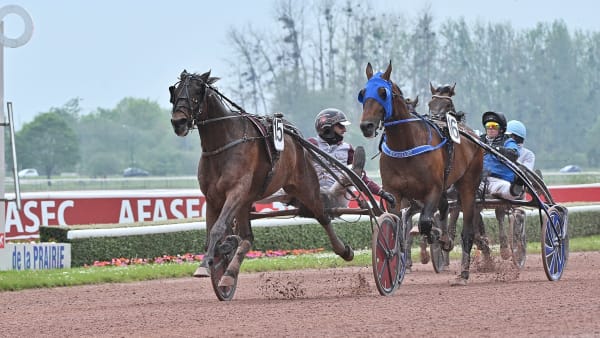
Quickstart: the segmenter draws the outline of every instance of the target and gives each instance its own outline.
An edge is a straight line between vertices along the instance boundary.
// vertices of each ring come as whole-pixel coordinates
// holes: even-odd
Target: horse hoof
[[[234,278],[230,276],[224,275],[220,280],[218,286],[221,287],[231,287],[235,285],[235,280]]]
[[[446,235],[444,235],[440,240],[440,241],[442,244],[442,249],[447,252],[453,251],[452,250],[454,246],[453,240],[452,240]]]
[[[502,248],[501,247],[500,252],[502,259],[507,260],[511,257],[511,250],[507,248]]]
[[[226,238],[220,245],[218,249],[220,255],[225,255],[229,254],[235,250],[237,250],[238,245],[241,241],[241,237],[240,237],[236,235],[231,235]]]
[[[200,266],[196,269],[196,270],[193,275],[193,277],[202,278],[206,277],[210,277],[210,271],[206,267]]]
[[[455,279],[451,281],[450,280],[450,285],[453,286],[466,286],[467,284],[467,279],[466,279],[461,276],[459,276]]]
[[[345,247],[345,251],[342,257],[344,260],[348,261],[352,261],[354,257],[354,253],[352,248],[350,246],[346,245]]]

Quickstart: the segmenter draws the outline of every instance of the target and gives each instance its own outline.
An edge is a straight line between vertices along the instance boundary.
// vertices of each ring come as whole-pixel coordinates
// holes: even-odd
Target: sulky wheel
[[[430,251],[432,264],[435,272],[439,273],[445,270],[446,264],[449,253],[443,250],[440,242],[436,240],[430,246]]]
[[[374,277],[377,288],[380,294],[384,296],[388,296],[392,294],[403,280],[406,269],[407,252],[404,235],[403,228],[398,217],[392,214],[385,213],[378,218],[376,226],[373,227],[372,244],[372,260]]]
[[[237,276],[232,286],[223,287],[218,285],[224,274],[236,251],[237,247],[233,248],[230,247],[223,253],[223,245],[218,245],[214,259],[213,264],[210,268],[211,277],[211,283],[214,291],[218,299],[222,301],[230,301],[233,297],[235,293],[237,285]]]
[[[568,242],[569,240],[567,230],[567,209],[560,206],[553,206],[548,209],[549,217],[544,214],[543,219],[541,235],[542,252],[542,260],[547,278],[551,281],[556,281],[560,279],[566,266],[568,255]]]
[[[510,241],[513,263],[518,269],[522,269],[525,265],[526,257],[527,242],[526,237],[526,215],[524,211],[520,209],[515,209],[509,217],[511,217],[510,221],[511,223],[511,241]]]

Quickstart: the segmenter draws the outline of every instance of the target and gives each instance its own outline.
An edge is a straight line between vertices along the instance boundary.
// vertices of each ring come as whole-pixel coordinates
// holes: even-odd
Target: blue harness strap
[[[392,150],[387,144],[387,137],[384,133],[381,149],[382,147],[382,152],[388,156],[396,158],[403,158],[415,156],[428,152],[436,150],[444,146],[447,142],[447,138],[443,136],[443,135],[437,126],[431,124],[432,123],[420,116],[408,119],[392,121],[384,123],[384,127],[387,127],[403,123],[406,123],[420,121],[427,124],[428,130],[428,137],[427,144],[415,147],[410,149],[399,151]],[[431,131],[432,127],[437,132],[440,137],[442,141],[438,144],[434,146],[431,145],[432,135]]]

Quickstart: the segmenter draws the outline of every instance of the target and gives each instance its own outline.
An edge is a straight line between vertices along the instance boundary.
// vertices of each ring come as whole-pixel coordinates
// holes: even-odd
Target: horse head
[[[416,113],[416,108],[418,105],[419,101],[419,97],[417,96],[414,100],[409,98],[408,97],[404,100],[408,110],[411,113]]]
[[[171,118],[171,123],[175,133],[179,136],[186,136],[190,130],[197,126],[197,122],[201,119],[202,111],[202,106],[208,87],[220,78],[210,77],[210,70],[200,75],[193,73],[188,73],[185,69],[181,74],[178,82],[174,85],[169,87],[170,95],[170,102],[173,106]]]
[[[452,85],[447,84],[436,87],[436,89],[430,82],[430,87],[432,98],[428,104],[430,116],[434,117],[438,117],[443,116],[448,112],[455,112],[455,108],[451,97],[455,95],[455,90],[456,82]]]
[[[392,68],[391,60],[384,74],[380,72],[374,74],[372,66],[369,62],[366,68],[367,83],[364,88],[358,93],[358,101],[363,104],[363,110],[361,118],[360,127],[365,137],[375,137],[377,134],[376,130],[385,122],[394,118],[398,118],[397,114],[407,114],[407,108],[403,98],[403,95],[399,87],[390,80]]]

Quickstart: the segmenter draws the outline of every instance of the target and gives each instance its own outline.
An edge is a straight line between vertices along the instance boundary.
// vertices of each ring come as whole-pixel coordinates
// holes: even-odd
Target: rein
[[[177,101],[182,100],[186,100],[189,106],[189,109],[191,113],[191,118],[192,130],[194,127],[198,128],[206,126],[210,124],[236,118],[245,118],[253,122],[254,125],[258,128],[257,123],[252,117],[252,115],[245,112],[245,110],[209,84],[199,79],[194,79],[193,75],[186,77],[183,83],[184,89],[184,95],[177,98]],[[228,104],[238,109],[238,111],[229,110],[238,114],[205,119],[201,121],[200,116],[203,112],[199,103],[197,111],[193,109],[192,101],[197,104],[199,100],[190,98],[189,91],[189,84],[190,80],[198,80],[205,88],[204,94],[206,97],[206,89],[209,89],[218,95],[219,99],[223,102],[223,99]],[[216,149],[209,151],[203,149],[202,156],[205,157],[214,156],[240,144],[257,140],[264,139],[264,135],[249,137],[247,134],[246,125],[244,125],[244,133],[242,138],[232,141]],[[204,103],[204,98],[202,100]]]

